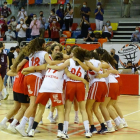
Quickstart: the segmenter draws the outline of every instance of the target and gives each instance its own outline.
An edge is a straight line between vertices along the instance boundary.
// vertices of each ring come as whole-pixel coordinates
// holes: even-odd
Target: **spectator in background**
[[[6,23],[11,26],[12,30],[16,33],[16,28],[17,24],[15,16],[13,16],[9,19],[11,20]]]
[[[48,17],[48,22],[51,23],[52,23],[54,18],[58,19],[56,20],[59,21],[59,17],[55,14],[55,8],[51,10],[49,18]]]
[[[40,11],[39,15],[40,14],[39,22],[40,20],[40,37],[44,38],[45,27],[46,19],[43,15],[43,11]]]
[[[19,46],[22,41],[26,41],[26,31],[27,27],[25,23],[24,25],[24,19],[20,19],[20,24],[17,25],[16,30],[18,32],[18,36],[17,40],[19,44]]]
[[[9,41],[14,41],[16,37],[15,33],[13,32],[11,26],[9,24],[8,29],[9,30],[5,32],[5,37],[6,39],[4,40]]]
[[[86,19],[84,15],[83,17],[80,24],[81,30],[81,34],[76,38],[84,38],[82,37],[86,38],[88,34],[88,28],[90,27],[90,23],[88,22],[87,17]]]
[[[82,7],[80,12],[83,18],[83,15],[87,20],[89,23],[89,18],[91,11],[89,7],[87,7],[87,2],[83,2],[83,7]]]
[[[30,14],[29,16],[25,18],[24,22],[27,26],[28,27],[29,27],[33,19],[33,14]]]
[[[15,60],[16,59],[20,52],[20,48],[21,47],[17,46],[16,45],[14,53],[13,52],[14,55]]]
[[[134,42],[140,42],[140,36],[139,27],[137,26],[134,33],[132,34],[131,41]]]
[[[27,12],[26,12],[24,7],[21,7],[19,10],[17,17],[18,17],[18,21],[19,23],[21,18],[24,19],[27,17]]]
[[[95,12],[95,20],[96,26],[96,30],[102,30],[103,26],[103,17],[104,11],[100,2],[98,2],[97,5],[97,10],[96,8],[94,14]]]
[[[0,39],[2,37],[1,32],[1,30],[2,28],[0,24]]]
[[[123,0],[124,4],[124,13],[123,18],[130,18],[130,11],[131,5],[134,0]]]
[[[71,31],[71,29],[73,22],[73,10],[70,3],[69,4],[68,2],[66,7],[64,16],[66,17],[64,17],[65,21],[65,26],[67,31]]]
[[[33,20],[30,25],[31,30],[32,28],[31,34],[31,38],[32,40],[36,38],[37,37],[39,37],[40,33],[39,32],[40,26],[40,22],[41,21],[37,20],[37,16],[35,13],[33,16]]]
[[[110,53],[112,57],[116,60],[115,69],[118,70],[119,57],[116,53],[115,55],[116,50],[114,48],[112,49],[111,49]]]
[[[4,16],[2,14],[0,19],[1,31],[1,36],[4,37],[5,35],[5,31],[6,33],[8,26],[7,28],[7,24],[5,20],[4,21]]]
[[[89,42],[98,42],[98,39],[96,39],[94,34],[91,28],[88,29],[88,34],[86,38],[84,38],[84,41]]]
[[[59,18],[60,29],[62,29],[64,22],[64,5],[62,4],[60,4],[59,8],[56,12],[56,14]]]
[[[134,74],[138,74],[138,72],[136,67],[133,63],[132,65],[132,61],[128,61],[127,64],[127,65],[125,69],[132,69],[132,73]]]
[[[0,10],[0,15],[3,15],[7,23],[7,18],[12,14],[11,9],[7,7],[7,2],[4,2],[4,4],[2,8]]]
[[[111,22],[109,21],[107,21],[105,27],[104,25],[102,32],[103,30],[102,37],[105,38],[109,39],[110,38],[112,33],[112,29]]]
[[[68,45],[66,47],[66,54],[69,55],[70,55],[71,51],[71,47],[72,46]]]
[[[53,21],[50,25],[51,37],[52,41],[56,41],[59,42],[59,35],[60,25],[55,17],[54,19],[53,17]]]

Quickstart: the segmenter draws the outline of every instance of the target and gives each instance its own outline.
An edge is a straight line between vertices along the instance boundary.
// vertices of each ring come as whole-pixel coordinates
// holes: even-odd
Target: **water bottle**
[[[132,69],[132,74],[136,73],[135,72],[134,66]]]

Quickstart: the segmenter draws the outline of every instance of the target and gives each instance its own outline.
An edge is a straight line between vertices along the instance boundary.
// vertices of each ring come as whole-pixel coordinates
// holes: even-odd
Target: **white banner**
[[[110,50],[113,49],[117,50],[116,51],[115,55],[116,53],[119,57],[119,68],[125,68],[127,64],[128,61],[132,61],[133,65],[134,63],[136,67],[140,66],[140,44],[135,44],[130,42],[128,43],[122,43],[124,42],[120,43],[119,42],[117,43],[118,42],[113,43],[115,42],[110,43],[112,42],[108,42],[103,44],[103,49],[106,49],[110,54]]]

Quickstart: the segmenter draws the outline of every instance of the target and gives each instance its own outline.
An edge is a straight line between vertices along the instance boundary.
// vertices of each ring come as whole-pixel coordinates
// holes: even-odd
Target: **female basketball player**
[[[30,97],[30,104],[24,115],[24,116],[21,121],[20,125],[17,126],[16,129],[22,136],[27,136],[27,133],[25,131],[25,126],[29,118],[31,117],[32,123],[31,122],[28,128],[28,132],[31,129],[35,114],[37,105],[35,103],[36,98],[38,94],[38,91],[41,85],[42,79],[42,73],[40,72],[33,72],[26,76],[24,80],[24,93]],[[51,61],[48,54],[45,50],[45,40],[41,38],[37,38],[33,40],[32,40],[24,50],[23,48],[23,52],[25,56],[29,56],[29,66],[37,66],[41,65],[45,63],[45,61],[49,64],[57,64],[62,62],[60,61],[56,61],[58,62]]]
[[[78,102],[79,102],[80,110],[84,124],[85,128],[86,131],[85,136],[89,138],[90,137],[92,136],[89,130],[89,125],[88,118],[85,107],[85,88],[83,83],[79,81],[75,81],[70,79],[67,79],[66,91],[66,95],[65,112],[64,130],[64,131],[67,136],[68,127],[69,117],[69,116],[71,108],[72,103],[74,99],[75,96]],[[62,70],[69,66],[68,70],[73,74],[74,74],[80,77],[84,78],[85,72],[86,69],[87,71],[89,67],[85,66],[85,70],[80,66],[79,63],[75,62],[73,59],[69,59],[65,61],[64,64],[63,64],[59,66],[49,66],[47,67],[53,69],[58,70]],[[72,52],[74,57],[79,59],[82,62],[84,62],[84,58],[85,52],[84,50],[78,47],[75,47]]]

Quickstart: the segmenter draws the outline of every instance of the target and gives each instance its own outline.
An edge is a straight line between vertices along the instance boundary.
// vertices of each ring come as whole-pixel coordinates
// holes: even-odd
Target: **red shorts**
[[[63,105],[62,93],[39,93],[37,99],[36,100],[36,104],[41,104],[45,106],[47,103],[50,97],[52,103],[52,107],[59,106],[59,105]]]
[[[74,99],[76,96],[76,98],[78,102],[83,101],[85,101],[85,87],[84,83],[80,82],[72,82],[68,81],[66,85],[66,98],[65,96],[66,100],[70,100],[72,103]]]
[[[24,82],[24,94],[30,96],[38,96],[38,92],[42,83],[42,82],[41,78],[38,77],[34,75],[27,75],[26,77],[25,75]]]
[[[90,86],[89,93],[88,94],[88,98],[86,99],[91,99],[96,101],[99,102],[104,102],[106,93],[107,93],[107,86],[105,82],[96,82],[91,85],[93,86]]]
[[[64,91],[66,87],[66,83],[67,83],[64,79],[63,85],[63,89]]]
[[[107,97],[111,97],[112,100],[117,100],[117,99],[119,92],[119,84],[117,83],[110,83],[108,84],[109,92]]]
[[[122,81],[120,77],[115,78],[117,79],[119,86],[119,92],[118,96],[120,96],[120,92],[122,87]]]

